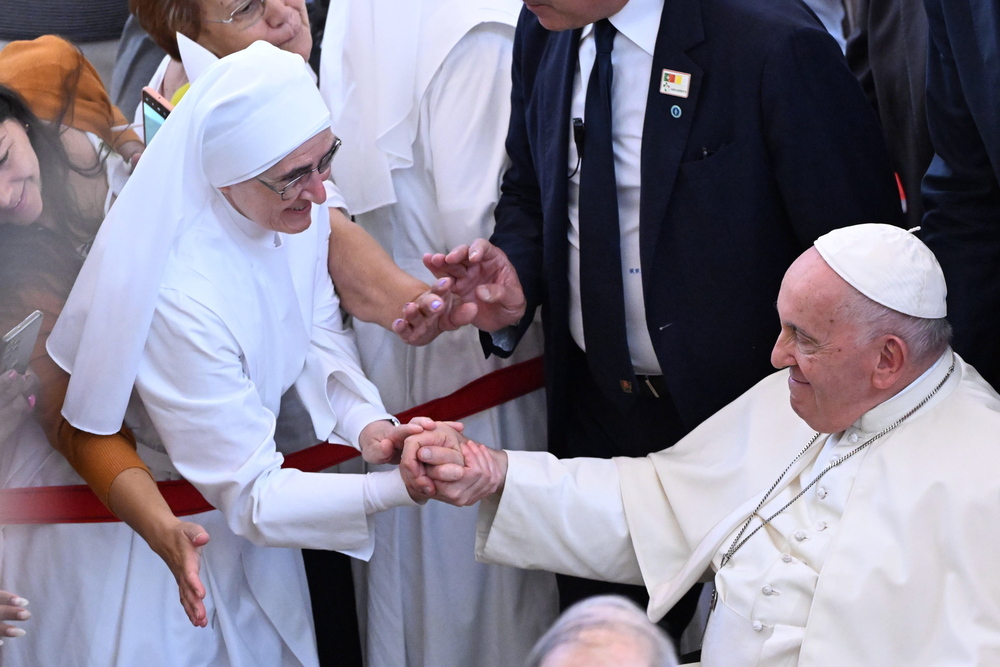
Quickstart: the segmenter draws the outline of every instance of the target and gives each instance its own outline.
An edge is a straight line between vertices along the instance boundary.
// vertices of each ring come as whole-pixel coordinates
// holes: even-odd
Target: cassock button
[[[827,497],[828,493],[825,487],[820,487],[817,491],[817,495],[820,500],[824,499]]]
[[[794,532],[794,538],[799,541],[803,541],[807,539],[807,535],[805,531],[801,530]]]
[[[856,433],[851,433],[848,439],[851,443],[855,443],[858,441],[859,437],[857,433],[855,432]]]
[[[766,585],[761,589],[762,594],[766,596],[770,596],[774,594],[774,590],[772,586],[768,585]]]
[[[781,555],[781,560],[785,563],[790,563],[793,561],[793,557],[789,554],[786,553]]]
[[[763,630],[763,624],[760,620],[756,620],[752,622],[752,627],[755,632],[759,632]]]
[[[827,529],[828,525],[825,521],[821,521],[816,523],[815,528],[818,531],[823,531]]]

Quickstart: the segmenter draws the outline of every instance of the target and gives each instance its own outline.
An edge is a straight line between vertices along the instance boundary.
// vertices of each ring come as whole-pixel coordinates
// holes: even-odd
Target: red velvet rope
[[[543,358],[539,357],[500,369],[472,382],[453,393],[408,410],[396,416],[404,423],[416,416],[426,416],[439,421],[458,420],[504,403],[542,387],[544,383]],[[114,522],[118,520],[100,501],[86,485],[20,488],[0,490],[0,524],[37,524]],[[282,467],[298,469],[307,472],[317,472],[355,457],[360,453],[352,447],[327,443],[321,443],[285,457]],[[214,509],[187,480],[158,482],[159,488],[176,516],[185,516],[204,512]]]

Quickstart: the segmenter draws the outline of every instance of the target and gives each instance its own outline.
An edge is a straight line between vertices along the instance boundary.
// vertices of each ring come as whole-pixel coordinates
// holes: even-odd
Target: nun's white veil
[[[341,158],[333,163],[333,178],[341,190],[352,213],[359,214],[396,202],[390,171],[413,165],[413,144],[416,137],[420,101],[442,63],[461,38],[477,25],[484,23],[499,23],[514,26],[523,3],[519,0],[341,0],[330,5],[322,46],[320,70],[320,89],[329,104],[335,133],[348,139],[341,149]]]
[[[57,364],[72,374],[63,410],[64,417],[77,428],[97,434],[110,434],[120,430],[150,326],[166,264],[175,240],[203,216],[213,216],[212,197],[223,197],[218,188],[242,182],[267,170],[300,145],[330,125],[328,111],[302,58],[258,41],[246,49],[219,60],[206,69],[173,112],[142,157],[136,169],[106,219],[48,342],[48,351]]]

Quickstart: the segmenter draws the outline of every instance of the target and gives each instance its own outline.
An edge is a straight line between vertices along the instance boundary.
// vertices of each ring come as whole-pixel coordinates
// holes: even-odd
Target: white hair
[[[897,336],[905,342],[915,363],[922,363],[936,358],[941,355],[950,343],[952,335],[952,327],[945,318],[930,319],[910,316],[880,304],[848,285],[849,294],[841,304],[841,309],[850,321],[855,322],[861,329],[858,341],[859,345],[865,344],[881,336],[890,334]]]
[[[561,647],[586,641],[583,637],[590,630],[604,630],[632,640],[641,645],[648,660],[643,664],[634,667],[672,667],[678,664],[672,643],[661,629],[650,621],[646,616],[632,601],[617,595],[602,595],[582,600],[566,610],[546,633],[538,640],[527,660],[526,667],[540,667],[551,654]]]

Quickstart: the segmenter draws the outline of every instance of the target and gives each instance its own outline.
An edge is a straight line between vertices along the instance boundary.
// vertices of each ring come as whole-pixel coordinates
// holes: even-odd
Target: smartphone
[[[172,110],[172,105],[161,95],[152,88],[148,86],[142,89],[141,100],[143,115],[144,142],[148,146]]]
[[[27,369],[41,327],[43,316],[41,311],[36,310],[0,339],[0,374],[13,370],[23,374]]]

